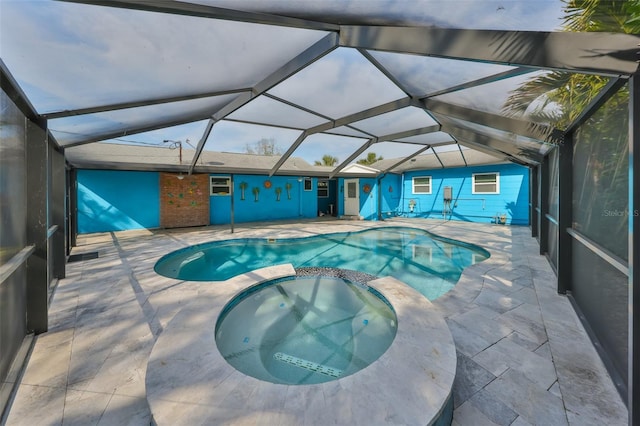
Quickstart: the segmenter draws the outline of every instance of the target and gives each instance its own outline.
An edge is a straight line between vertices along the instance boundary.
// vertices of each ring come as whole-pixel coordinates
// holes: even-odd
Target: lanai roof
[[[460,154],[459,144],[478,152],[463,156],[489,156],[522,164],[535,164],[600,103],[625,83],[629,75],[637,71],[638,35],[602,32],[576,33],[564,31],[562,21],[564,2],[557,0],[478,1],[416,0],[412,1],[356,0],[300,1],[260,0],[202,0],[198,1],[122,0],[21,1],[3,0],[0,4],[1,81],[15,81],[20,90],[9,95],[32,110],[35,119],[47,119],[51,137],[66,150],[70,160],[99,164],[101,149],[81,150],[86,144],[109,143],[137,167],[163,163],[162,157],[129,155],[132,145],[181,146],[186,157],[175,168],[190,173],[205,163],[226,163],[232,154],[245,153],[259,141],[269,141],[279,155],[255,160],[256,166],[272,175],[304,171],[334,176],[351,163],[372,152],[388,158],[402,159],[436,151],[449,144]],[[603,88],[584,102],[573,104],[569,122],[555,119],[565,113],[541,94],[514,109],[505,108],[505,103],[524,83],[550,75],[599,75]],[[314,168],[313,163],[327,154],[340,160],[334,167]],[[411,167],[410,160],[395,167]]]

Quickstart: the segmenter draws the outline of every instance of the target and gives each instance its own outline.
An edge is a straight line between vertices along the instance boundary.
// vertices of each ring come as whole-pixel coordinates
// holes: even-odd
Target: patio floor
[[[49,331],[38,336],[9,415],[7,425],[149,425],[152,419],[145,391],[147,361],[155,342],[169,322],[180,310],[198,297],[200,283],[178,281],[154,274],[153,266],[159,257],[178,248],[207,241],[246,237],[294,237],[391,225],[404,225],[426,229],[442,236],[481,245],[492,253],[491,258],[467,269],[454,289],[432,303],[446,320],[455,342],[458,361],[454,389],[454,425],[627,425],[627,411],[567,298],[555,292],[555,276],[546,259],[538,254],[538,246],[527,228],[414,219],[395,219],[383,222],[345,221],[320,218],[312,221],[240,224],[232,235],[227,227],[209,227],[185,230],[131,231],[80,236],[73,254],[99,252],[98,258],[68,263],[66,278],[59,282],[50,307]]]

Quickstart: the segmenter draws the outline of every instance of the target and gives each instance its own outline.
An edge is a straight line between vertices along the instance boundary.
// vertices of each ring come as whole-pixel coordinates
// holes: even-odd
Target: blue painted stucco
[[[231,197],[234,196],[234,221],[238,223],[254,221],[279,220],[317,217],[319,213],[317,193],[317,178],[311,178],[311,190],[304,190],[304,179],[290,176],[275,176],[271,177],[256,175],[233,175],[234,188],[233,195],[215,195],[210,197],[210,214],[211,224],[227,224],[231,222]],[[247,182],[243,201],[240,186],[241,182]],[[253,192],[253,188],[259,188],[258,201],[256,201]],[[277,201],[276,188],[281,188],[280,200]],[[264,184],[268,180],[271,184],[271,188],[266,188]],[[292,185],[288,195],[286,187],[287,183]],[[222,174],[214,174],[211,176],[230,176]]]
[[[87,233],[158,228],[160,223],[159,178],[159,173],[154,172],[96,170],[77,170],[77,194],[78,212],[77,216],[78,232],[82,234]]]
[[[344,190],[345,180],[358,179],[359,203],[359,215],[366,220],[377,220],[377,206],[378,198],[377,193],[378,184],[376,178],[361,178],[340,178],[338,181],[338,190],[339,194],[338,199],[338,215],[341,216],[345,215],[344,195]],[[368,185],[369,191],[364,191]]]
[[[450,211],[446,215],[446,219],[490,223],[495,221],[496,215],[506,215],[508,224],[519,225],[529,225],[529,172],[527,168],[514,164],[501,164],[499,165],[478,166],[462,168],[409,172],[404,174],[401,191],[402,195],[398,208],[398,214],[408,217],[417,217],[439,219],[445,218],[443,214],[444,208],[444,187],[451,186],[453,190],[453,200]],[[495,173],[499,173],[500,189],[498,194],[472,194],[472,174],[477,173]],[[432,194],[413,194],[413,179],[417,176],[431,176],[432,182]],[[410,200],[415,200],[415,206],[412,213],[409,207]]]
[[[378,211],[383,219],[395,216],[455,220],[490,223],[495,221],[496,216],[506,215],[507,224],[520,225],[529,225],[529,173],[528,168],[513,164],[494,165],[407,172],[401,175],[395,174],[387,174],[378,179],[359,178],[360,196],[360,216],[367,220],[378,220]],[[472,174],[477,173],[492,173],[499,172],[500,188],[499,194],[472,194]],[[432,194],[413,194],[413,177],[431,176]],[[444,217],[444,189],[447,185],[453,188],[453,201],[450,209]],[[339,179],[339,214],[344,215],[344,201],[343,197],[344,179]],[[370,194],[365,194],[363,189],[367,184],[371,186]],[[416,201],[412,212],[409,206],[411,200]]]
[[[379,220],[396,216],[481,222],[494,222],[497,215],[506,214],[507,224],[524,225],[529,224],[529,172],[527,168],[513,164],[494,165],[407,172],[403,174],[387,174],[379,177],[359,178],[359,215],[366,220]],[[318,217],[320,212],[327,214],[331,203],[337,216],[344,216],[344,178],[329,181],[329,198],[318,198],[316,178],[306,178],[290,176],[233,175],[234,195],[210,195],[210,224],[229,224],[231,220],[231,198],[234,198],[234,221],[238,223],[254,221],[267,221]],[[78,170],[78,233],[85,233],[160,227],[159,172],[90,170]],[[496,194],[472,194],[472,174],[498,172],[500,177],[500,192]],[[432,194],[413,194],[412,179],[417,176],[431,176]],[[443,216],[443,190],[447,185],[453,188],[452,210]],[[243,201],[240,185],[243,181],[247,183]],[[254,196],[252,188],[259,188],[258,201]],[[310,179],[310,190],[305,190],[305,179]],[[283,189],[278,201],[275,188]],[[410,200],[416,201],[412,212],[409,207]],[[267,180],[271,183],[271,187],[264,187]],[[291,184],[291,190],[287,193],[286,185]],[[222,174],[214,174],[210,176],[230,176]]]

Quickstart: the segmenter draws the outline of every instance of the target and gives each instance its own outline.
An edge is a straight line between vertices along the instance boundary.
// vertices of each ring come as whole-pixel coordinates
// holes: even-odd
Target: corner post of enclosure
[[[548,233],[549,225],[547,215],[549,212],[549,186],[550,178],[549,174],[550,170],[549,165],[549,157],[545,156],[540,164],[539,177],[539,188],[538,192],[539,198],[539,244],[540,254],[543,255],[548,252]]]
[[[571,290],[572,274],[572,240],[571,235],[566,231],[572,227],[573,179],[573,139],[574,132],[571,132],[565,136],[564,141],[559,145],[558,190],[558,258],[557,264],[558,293],[565,294]]]
[[[48,331],[48,296],[49,274],[48,231],[48,141],[46,127],[46,123],[27,120],[27,140],[26,153],[29,170],[27,174],[27,207],[26,211],[27,221],[27,243],[35,247],[35,252],[27,259],[26,318],[27,331],[39,334]]]
[[[56,225],[53,237],[51,243],[52,271],[53,277],[58,279],[65,278],[66,273],[65,269],[66,257],[66,168],[63,148],[51,149],[51,198],[50,209],[52,225]]]
[[[234,196],[235,198],[234,191],[234,176],[232,173],[230,176],[230,230],[232,234],[234,233],[235,223],[235,209]]]
[[[531,229],[531,237],[538,237],[538,214],[539,210],[538,199],[538,186],[539,182],[538,178],[539,166],[532,166],[528,168],[530,173],[529,178],[530,186],[529,197],[530,213],[529,217]]]
[[[640,290],[636,290],[635,286],[640,280],[640,154],[640,120],[634,120],[640,111],[640,75],[636,73],[629,80],[629,207],[628,224],[629,222],[628,263],[629,272],[628,279],[628,318],[629,324],[628,347],[628,401],[629,425],[640,423],[640,398],[635,396],[636,389],[640,389],[640,336],[640,317],[635,312],[635,307],[640,306]],[[639,172],[635,172],[636,168]]]

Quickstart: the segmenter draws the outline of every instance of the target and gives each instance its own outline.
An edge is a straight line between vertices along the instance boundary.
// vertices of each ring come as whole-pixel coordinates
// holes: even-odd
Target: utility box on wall
[[[208,225],[210,221],[209,212],[209,174],[202,174],[186,175],[171,173],[160,173],[160,226],[163,228],[173,228]]]
[[[443,190],[443,199],[446,201],[451,201],[453,197],[452,194],[453,194],[452,187],[450,186],[445,186]]]

